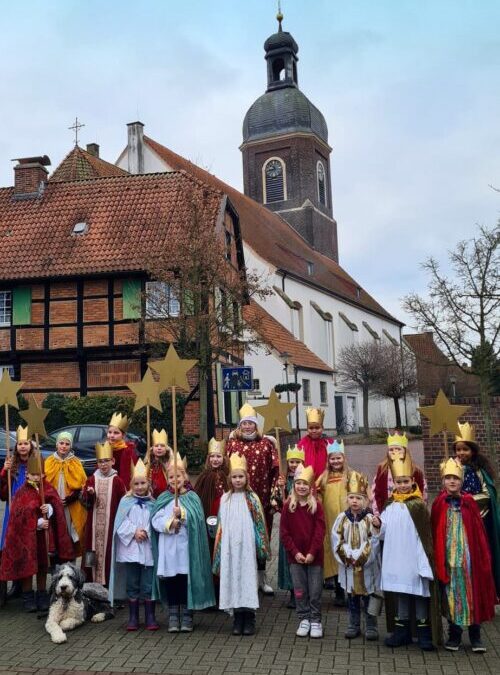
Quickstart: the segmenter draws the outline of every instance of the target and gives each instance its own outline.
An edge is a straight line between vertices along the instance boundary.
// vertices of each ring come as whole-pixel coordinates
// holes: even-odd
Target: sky
[[[492,226],[499,219],[500,195],[489,186],[500,186],[500,2],[494,0],[361,0],[282,0],[283,26],[299,42],[299,87],[326,116],[332,153],[333,209],[338,224],[340,263],[385,308],[412,328],[413,320],[402,311],[400,299],[411,291],[425,292],[426,279],[418,264],[431,255],[446,264],[446,253],[458,240],[473,238],[478,224]],[[77,115],[82,124],[80,144],[99,142],[103,159],[114,162],[126,144],[126,123],[141,119],[149,136],[194,161],[237,188],[242,188],[241,127],[246,110],[266,89],[265,39],[277,29],[274,0],[191,0],[187,3],[170,0],[51,0],[3,1],[0,16],[0,43],[2,47],[0,123],[0,186],[13,184],[12,158],[48,154],[54,168],[73,147],[74,135],[69,129]]]

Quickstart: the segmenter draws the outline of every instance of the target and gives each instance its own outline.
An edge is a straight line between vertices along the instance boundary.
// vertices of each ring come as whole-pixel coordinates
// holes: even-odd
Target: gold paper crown
[[[221,454],[223,457],[225,454],[225,450],[226,440],[217,440],[212,437],[209,442],[208,447],[208,455],[213,454]]]
[[[463,476],[464,470],[462,465],[454,458],[450,458],[445,460],[440,464],[440,468],[441,476],[452,475],[457,477],[461,480],[463,480]]]
[[[394,435],[388,435],[387,439],[387,443],[388,447],[395,446],[402,447],[406,449],[408,446],[408,439],[406,436],[406,432],[402,435],[396,432]]]
[[[123,415],[115,412],[112,416],[109,425],[115,427],[119,429],[124,433],[126,432],[129,424],[128,420],[127,415]]]
[[[177,453],[177,468],[180,468],[186,472],[188,467],[187,457],[181,457],[179,453]],[[175,465],[174,460],[174,454],[172,451],[171,459],[169,463],[167,469],[167,473],[172,467],[173,469]]]
[[[308,424],[318,424],[322,426],[324,421],[325,411],[324,409],[311,407],[306,410],[306,416]]]
[[[312,485],[314,481],[314,469],[310,466],[306,467],[305,468],[303,464],[299,464],[295,471],[294,477],[294,481],[301,480],[306,481],[310,485]]]
[[[240,408],[239,412],[240,420],[246,417],[257,417],[257,415],[256,411],[250,404],[246,403]]]
[[[247,462],[245,457],[238,454],[239,453],[235,453],[230,456],[230,470],[233,471],[238,471],[236,470],[247,472]]]
[[[168,436],[167,432],[163,429],[161,431],[157,431],[155,428],[152,432],[152,443],[153,445],[162,444],[166,446],[168,446]]]
[[[398,457],[394,459],[390,457],[388,458],[388,462],[392,477],[394,479],[401,477],[413,477],[413,464],[411,456],[409,452],[406,452],[404,459]]]
[[[463,424],[458,423],[459,435],[455,435],[455,442],[470,442],[475,443],[475,428],[469,423],[467,422]]]
[[[42,456],[37,452],[33,452],[28,458],[27,465],[27,473],[35,475],[42,475],[44,467],[43,460]]]
[[[139,458],[133,469],[133,479],[140,478],[148,478],[148,474],[146,466],[141,458]]]
[[[288,446],[286,457],[286,461],[293,459],[301,461],[299,462],[304,462],[305,456],[304,450],[300,449],[297,445],[292,446],[294,447]]]
[[[99,460],[109,459],[113,459],[113,450],[110,443],[107,440],[104,444],[97,443],[95,447],[96,459]]]
[[[347,487],[347,494],[356,494],[361,495],[367,497],[368,483],[367,477],[363,474],[355,471],[352,471],[348,478]]]
[[[16,438],[17,442],[24,441],[29,441],[30,439],[28,427],[29,426],[23,427],[19,425],[16,432]]]

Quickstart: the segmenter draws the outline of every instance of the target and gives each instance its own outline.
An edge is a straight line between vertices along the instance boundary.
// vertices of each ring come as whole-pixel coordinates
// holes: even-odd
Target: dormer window
[[[326,207],[326,174],[325,169],[322,162],[318,160],[317,165],[317,175],[318,197],[319,202]]]
[[[274,157],[267,160],[263,167],[264,203],[283,201],[287,200],[286,193],[286,173],[284,161],[279,158]]]
[[[72,233],[76,235],[81,235],[86,233],[88,229],[88,224],[84,221],[80,221],[74,224],[73,228]]]

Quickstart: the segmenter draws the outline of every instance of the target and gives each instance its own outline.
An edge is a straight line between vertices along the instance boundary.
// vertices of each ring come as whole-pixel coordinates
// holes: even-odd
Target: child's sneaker
[[[476,624],[469,626],[468,631],[472,651],[476,653],[482,653],[486,652],[486,648],[482,642],[481,637],[480,629],[480,625]]]
[[[300,623],[298,628],[295,634],[299,637],[306,637],[308,636],[311,629],[311,624],[309,620],[305,619],[300,622]]]
[[[323,631],[322,624],[320,623],[311,623],[310,632],[310,637],[313,638],[322,638],[323,636]]]

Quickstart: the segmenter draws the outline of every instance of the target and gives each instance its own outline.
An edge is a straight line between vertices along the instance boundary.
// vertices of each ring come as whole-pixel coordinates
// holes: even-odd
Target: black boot
[[[0,607],[2,607],[5,605],[7,598],[7,582],[1,580],[0,585]]]
[[[389,636],[384,639],[384,644],[389,647],[398,647],[406,645],[412,643],[411,637],[409,631],[409,620],[401,620],[397,618],[395,624],[394,632]]]
[[[36,591],[36,607],[37,611],[42,612],[48,612],[50,603],[49,600],[49,596],[47,590],[41,591]]]
[[[37,611],[37,607],[35,599],[35,594],[33,590],[22,592],[23,610],[26,612],[32,613]]]
[[[243,632],[245,613],[241,610],[234,610],[232,634],[236,636],[241,636]]]
[[[294,589],[290,590],[290,598],[288,602],[286,607],[289,609],[296,609],[296,604],[295,595],[293,590]]]
[[[11,586],[7,593],[7,599],[12,599],[16,598],[21,597],[22,593],[22,589],[21,582],[18,580],[14,580],[16,581],[12,581]]]
[[[246,610],[244,613],[244,619],[243,630],[242,634],[246,636],[250,636],[255,634],[256,615],[255,611],[251,610]]]
[[[334,577],[335,585],[335,591],[333,601],[333,605],[337,607],[342,607],[346,606],[346,597],[343,589],[338,581],[338,576]]]
[[[473,652],[478,653],[482,653],[486,652],[486,648],[481,640],[481,629],[480,624],[475,624],[468,627],[469,638],[471,646]]]
[[[417,634],[418,644],[420,648],[424,651],[434,651],[435,647],[432,641],[432,632],[430,624],[427,620],[421,621],[417,621]]]
[[[450,622],[448,625],[448,639],[444,645],[445,649],[452,651],[458,651],[460,647],[462,636],[462,628]]]

